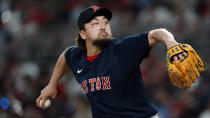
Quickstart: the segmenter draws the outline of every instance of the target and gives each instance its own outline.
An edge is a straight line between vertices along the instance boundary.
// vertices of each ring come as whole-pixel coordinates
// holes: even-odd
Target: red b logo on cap
[[[98,6],[92,6],[92,7],[95,13],[99,8]]]

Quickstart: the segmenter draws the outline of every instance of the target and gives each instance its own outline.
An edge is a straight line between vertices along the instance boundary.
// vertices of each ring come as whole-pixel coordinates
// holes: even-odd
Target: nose
[[[104,23],[100,23],[100,30],[105,30],[105,24]]]

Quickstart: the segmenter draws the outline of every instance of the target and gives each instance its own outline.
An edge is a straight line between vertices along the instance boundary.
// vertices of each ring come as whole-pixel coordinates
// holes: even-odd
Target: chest
[[[93,95],[99,93],[103,93],[112,92],[112,90],[116,88],[122,81],[123,77],[125,73],[125,70],[123,66],[120,62],[117,54],[113,52],[105,53],[107,52],[102,52],[92,63],[88,62],[86,61],[88,60],[78,59],[78,61],[74,63],[74,66],[72,66],[72,70],[74,74],[77,81],[85,93],[89,95]]]

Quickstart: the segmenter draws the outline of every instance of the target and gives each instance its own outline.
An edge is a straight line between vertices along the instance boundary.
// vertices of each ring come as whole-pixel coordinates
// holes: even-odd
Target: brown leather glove
[[[168,72],[170,80],[174,86],[178,87],[178,88],[186,90],[187,89],[191,86],[200,75],[200,71],[201,73],[204,69],[204,65],[201,59],[195,51],[190,45],[186,44],[180,44],[168,49],[167,53],[168,67]],[[185,58],[182,60],[177,60],[179,61],[175,63],[174,58],[176,56],[178,57],[179,54],[183,54],[183,53],[187,54]]]

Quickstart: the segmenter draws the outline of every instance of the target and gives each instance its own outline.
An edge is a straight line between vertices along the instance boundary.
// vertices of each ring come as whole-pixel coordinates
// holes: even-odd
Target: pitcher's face
[[[89,22],[84,25],[84,30],[82,30],[81,29],[80,34],[84,40],[88,40],[92,42],[96,41],[94,40],[107,39],[107,40],[111,39],[112,35],[109,22],[105,16],[97,16],[94,18]],[[82,32],[82,36],[81,34]]]

